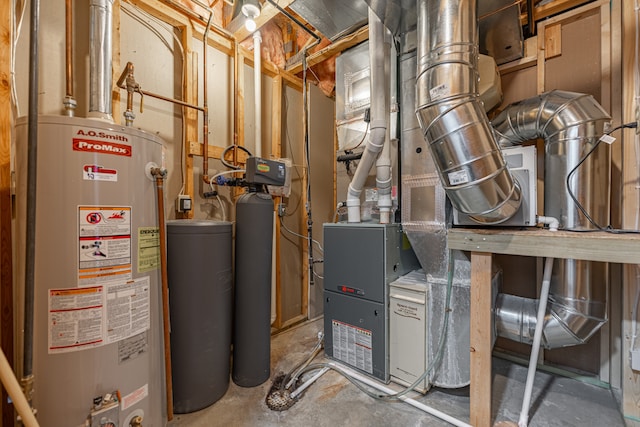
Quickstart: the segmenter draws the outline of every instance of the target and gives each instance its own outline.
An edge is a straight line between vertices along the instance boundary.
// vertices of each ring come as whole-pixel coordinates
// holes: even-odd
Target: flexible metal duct
[[[566,178],[568,174],[597,142],[611,118],[592,96],[564,91],[553,91],[510,105],[492,122],[501,146],[520,144],[536,138],[545,139],[545,215],[558,218],[561,228],[571,230],[586,230],[595,228],[577,208],[567,191]],[[584,343],[606,322],[607,264],[569,259],[564,260],[556,259],[554,265],[542,343],[547,348],[556,348]],[[609,224],[610,151],[608,144],[601,144],[574,173],[570,183],[572,191],[586,210],[598,224]],[[498,335],[517,341],[531,343],[536,325],[537,300],[510,295],[500,294],[497,300],[495,319]]]
[[[112,16],[113,0],[91,0],[90,8],[90,94],[89,115],[103,119],[112,120],[112,106],[111,102],[112,82]]]
[[[418,0],[418,65],[416,85],[417,116],[425,139],[429,145],[444,188],[453,205],[476,221],[483,224],[497,224],[509,219],[519,208],[521,201],[520,188],[510,174],[491,129],[489,122],[478,95],[478,26],[475,0]]]

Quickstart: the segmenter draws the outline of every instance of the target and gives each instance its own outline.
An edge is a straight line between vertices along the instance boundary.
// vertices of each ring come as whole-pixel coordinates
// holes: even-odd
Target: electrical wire
[[[26,9],[26,0],[16,0],[12,2],[12,20],[11,18],[12,38],[13,42],[11,43],[10,62],[11,88],[11,102],[13,117],[20,117],[19,107],[19,103],[15,78],[16,74],[15,71],[16,59],[15,57],[25,11]]]
[[[284,230],[293,235],[304,239],[308,241],[310,237],[302,235],[291,230],[284,224],[282,217],[279,217],[280,219],[281,226]],[[319,241],[315,240],[312,239],[313,243],[315,243],[322,254],[324,253],[324,250]]]
[[[245,147],[240,145],[234,144],[233,144],[224,148],[220,157],[220,161],[224,164],[223,165],[230,169],[240,170],[238,166],[228,163],[225,159],[227,152],[231,149],[238,149],[244,151],[248,156],[252,157],[254,155]]]
[[[226,211],[223,203],[219,195],[220,194],[216,194],[216,198],[220,206],[222,213],[222,220],[224,221],[228,220],[226,218]]]
[[[603,231],[615,234],[629,234],[640,233],[640,230],[632,230],[616,229],[609,225],[605,227],[602,226],[595,221],[579,201],[571,188],[571,179],[575,173],[579,168],[599,146],[602,141],[601,137],[593,146],[580,160],[571,170],[567,175],[566,182],[567,191],[570,197],[578,209],[595,229],[580,230],[574,229],[567,230],[574,232],[586,232]],[[604,133],[604,135],[609,135],[618,130],[626,128],[637,128],[637,122],[632,122],[620,125]]]

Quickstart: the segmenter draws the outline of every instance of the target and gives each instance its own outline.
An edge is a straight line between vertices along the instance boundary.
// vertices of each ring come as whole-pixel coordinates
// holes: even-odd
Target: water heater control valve
[[[120,405],[119,404],[118,391],[113,391],[115,392],[105,394],[104,396],[98,396],[93,399],[93,408],[90,413],[88,419],[88,427],[115,427],[119,426]]]

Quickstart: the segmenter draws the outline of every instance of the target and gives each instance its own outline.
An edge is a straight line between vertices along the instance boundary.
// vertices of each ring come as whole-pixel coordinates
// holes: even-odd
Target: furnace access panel
[[[389,357],[388,326],[389,284],[399,277],[420,266],[399,224],[354,223],[324,224],[324,322],[326,355],[385,382],[389,382]]]

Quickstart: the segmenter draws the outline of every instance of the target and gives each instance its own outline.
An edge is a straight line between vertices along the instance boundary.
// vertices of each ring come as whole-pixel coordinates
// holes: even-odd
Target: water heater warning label
[[[78,206],[78,286],[90,286],[115,281],[126,281],[132,278],[131,225],[131,207]]]
[[[83,350],[121,341],[143,333],[150,329],[150,280],[148,276],[124,283],[113,283],[103,286],[60,289],[50,289],[48,303],[48,352],[52,354]]]
[[[373,374],[372,347],[372,332],[367,330],[350,325],[336,320],[332,320],[333,352],[333,357],[368,373]]]

